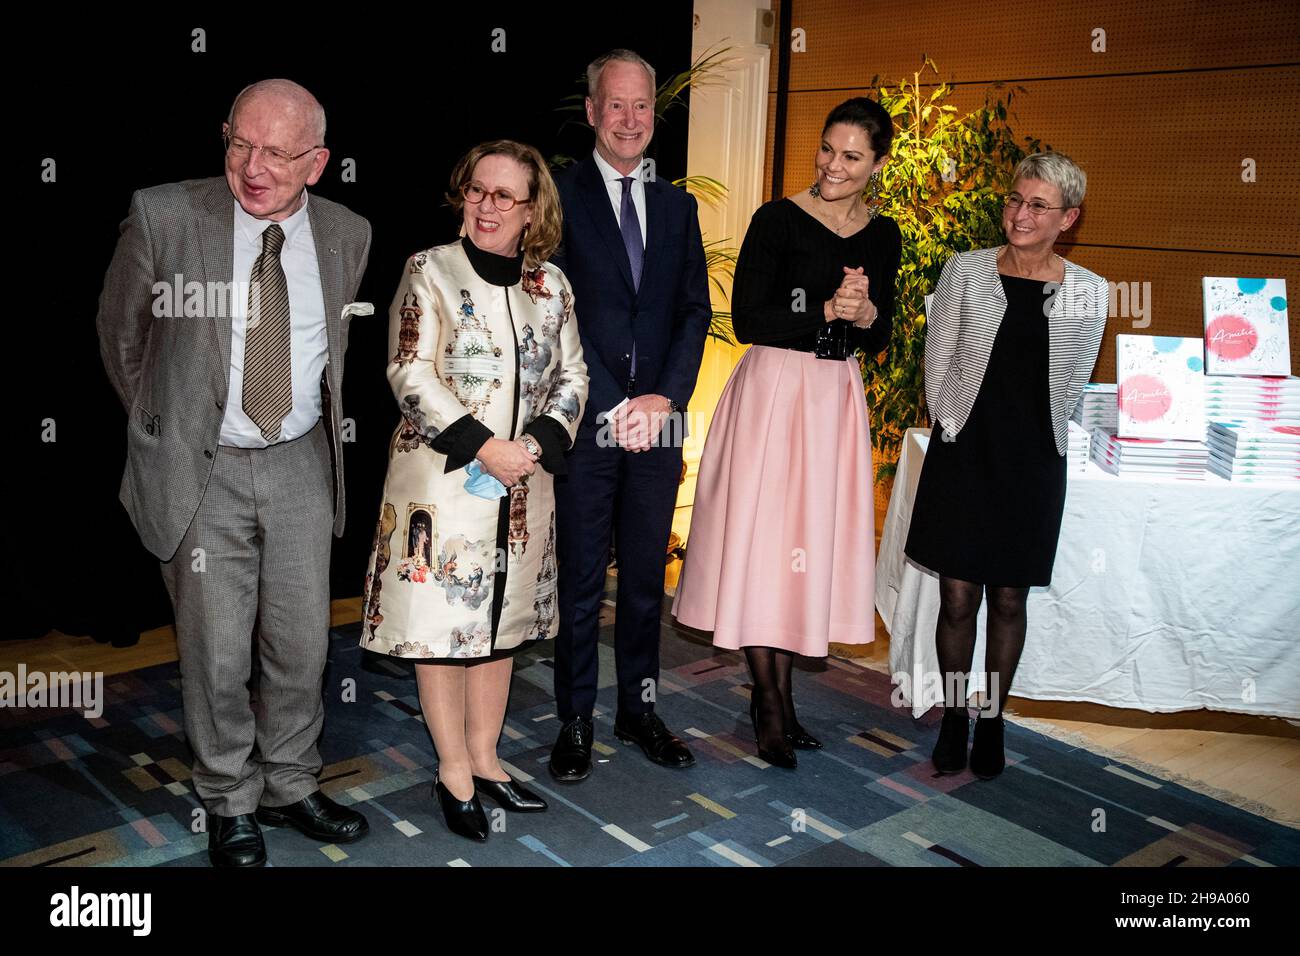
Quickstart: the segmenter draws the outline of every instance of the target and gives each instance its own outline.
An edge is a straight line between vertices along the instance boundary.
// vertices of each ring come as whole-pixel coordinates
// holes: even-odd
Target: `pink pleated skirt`
[[[874,498],[869,422],[861,377],[856,360],[829,361],[804,352],[754,345],[742,357],[725,387],[709,431],[700,467],[685,560],[673,606],[674,617],[687,626],[714,632],[713,645],[728,649],[764,645],[815,657],[827,655],[829,643],[862,644],[874,640]]]

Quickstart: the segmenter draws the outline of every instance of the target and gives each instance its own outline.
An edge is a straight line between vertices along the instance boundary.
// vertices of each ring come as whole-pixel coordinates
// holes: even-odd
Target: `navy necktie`
[[[639,220],[632,194],[632,185],[635,180],[631,177],[621,177],[622,189],[620,208],[620,229],[629,260],[634,286],[638,291],[643,269],[644,249]],[[634,340],[631,355],[631,378],[634,382],[636,375],[637,352]]]
[[[639,220],[632,194],[632,185],[634,181],[632,177],[624,177],[620,180],[622,184],[622,193],[620,207],[620,229],[630,263],[634,287],[639,288],[643,267],[644,249]]]

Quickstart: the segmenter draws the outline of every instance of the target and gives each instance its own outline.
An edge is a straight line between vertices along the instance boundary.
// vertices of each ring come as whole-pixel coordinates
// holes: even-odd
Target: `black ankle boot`
[[[932,760],[936,769],[941,774],[958,773],[967,767],[967,745],[969,733],[969,717],[965,706],[954,708],[945,708],[939,735],[932,754]]]
[[[985,780],[992,779],[1000,774],[1005,766],[1004,743],[1004,722],[1002,714],[995,717],[980,716],[976,721],[974,740],[970,754],[970,764],[972,772],[978,777]]]

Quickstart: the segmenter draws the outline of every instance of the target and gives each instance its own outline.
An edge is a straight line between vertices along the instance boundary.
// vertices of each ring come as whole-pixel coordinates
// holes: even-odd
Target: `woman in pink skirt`
[[[790,769],[796,765],[793,748],[816,749],[822,745],[800,725],[794,710],[791,677],[794,654],[826,657],[829,643],[863,644],[874,640],[874,522],[872,458],[864,389],[854,351],[863,350],[872,362],[889,340],[901,241],[898,225],[864,201],[864,193],[887,159],[893,133],[890,115],[875,101],[857,97],[837,106],[827,118],[815,162],[815,182],[809,190],[761,206],[752,219],[738,259],[732,297],[733,323],[738,341],[750,344],[724,389],[707,438],[698,479],[690,538],[673,610],[681,624],[713,632],[715,647],[744,649],[753,681],[750,710],[761,759]]]

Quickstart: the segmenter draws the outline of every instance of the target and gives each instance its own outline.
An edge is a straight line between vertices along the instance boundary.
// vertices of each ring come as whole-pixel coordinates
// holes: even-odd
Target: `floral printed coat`
[[[525,271],[514,286],[494,285],[479,277],[459,241],[411,256],[390,311],[388,378],[403,416],[392,438],[379,522],[366,576],[361,646],[371,651],[414,659],[479,659],[554,635],[558,614],[553,475],[540,466],[502,499],[483,498],[466,491],[467,468],[448,468],[448,455],[433,448],[440,433],[468,414],[499,438],[514,439],[538,416],[551,416],[573,441],[585,406],[588,384],[569,282],[550,262]]]

